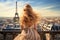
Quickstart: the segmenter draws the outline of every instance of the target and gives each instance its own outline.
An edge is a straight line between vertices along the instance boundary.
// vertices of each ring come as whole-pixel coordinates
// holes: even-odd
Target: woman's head
[[[22,19],[21,20],[21,24],[20,22],[21,26],[27,27],[30,27],[38,22],[39,16],[34,12],[33,12],[32,8],[28,3],[23,10],[23,14],[24,12]]]
[[[24,11],[28,11],[26,10],[32,11],[32,7],[28,4],[27,3],[24,7]]]

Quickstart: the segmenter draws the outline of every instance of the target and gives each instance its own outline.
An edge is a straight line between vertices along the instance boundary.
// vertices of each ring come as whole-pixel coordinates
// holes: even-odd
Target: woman
[[[24,9],[24,13],[22,17],[21,16],[20,20],[21,18],[20,23],[22,30],[21,35],[20,33],[17,37],[16,36],[14,40],[40,40],[40,36],[37,31],[36,28],[39,21],[39,16],[33,12],[32,7],[28,4],[27,4]]]

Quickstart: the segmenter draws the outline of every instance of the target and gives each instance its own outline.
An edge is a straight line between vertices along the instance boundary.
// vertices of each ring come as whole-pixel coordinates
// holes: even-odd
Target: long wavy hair
[[[23,12],[24,12],[20,22],[21,26],[26,27],[31,27],[33,25],[38,23],[40,19],[38,15],[33,11],[32,7],[28,4],[27,4],[23,10]]]
[[[21,32],[18,36],[14,38],[14,40],[40,40],[41,39],[40,36],[36,30],[34,30],[33,28],[28,28],[28,27],[30,27],[35,24],[38,23],[39,20],[39,16],[37,14],[34,13],[31,6],[29,4],[27,4],[24,9],[24,13],[23,16],[20,18],[22,20],[20,21],[21,23],[20,24],[23,29]],[[25,28],[24,28],[25,27]],[[27,28],[27,29],[26,29]]]

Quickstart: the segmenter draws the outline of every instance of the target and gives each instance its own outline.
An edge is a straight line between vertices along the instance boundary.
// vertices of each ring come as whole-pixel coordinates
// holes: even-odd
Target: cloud
[[[45,9],[43,10],[53,8],[55,6],[48,6],[40,9]]]
[[[39,6],[34,8],[35,11],[36,9],[37,13],[38,11],[40,15],[41,14],[43,16],[60,16],[60,11],[52,10],[51,8],[57,7],[53,5],[54,6],[50,5],[50,6],[42,7]]]
[[[36,12],[40,13],[42,16],[60,16],[60,10],[59,10],[60,6],[58,6],[59,4],[57,3],[58,1],[57,2],[56,1],[54,2],[55,1],[51,2],[52,0],[48,3],[48,1],[41,0],[39,1],[39,0],[34,0],[32,1],[32,0],[29,0],[27,1],[27,0],[6,0],[6,1],[2,1],[0,0],[0,17],[14,17],[14,14],[15,14],[15,2],[18,1],[18,12],[20,16],[21,16],[24,6],[26,3],[29,3],[30,5],[32,5],[33,8]],[[56,3],[55,3],[56,2]],[[51,15],[52,14],[52,15]]]
[[[10,2],[6,2],[4,3],[0,3],[0,17],[14,17],[15,13],[15,9],[16,11],[15,6],[15,1],[14,3]],[[19,16],[22,12],[22,9],[21,11],[22,7],[19,7],[22,5],[19,1],[18,6],[18,10]],[[13,4],[13,6],[11,5],[9,4]]]
[[[60,12],[48,10],[40,10],[40,13],[44,16],[60,16],[59,12],[60,14]]]

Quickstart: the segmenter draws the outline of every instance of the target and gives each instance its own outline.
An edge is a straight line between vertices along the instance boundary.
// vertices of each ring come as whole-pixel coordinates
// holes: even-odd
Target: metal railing
[[[0,35],[1,33],[3,35],[3,39],[0,39],[1,40],[12,40],[20,33],[21,33],[21,30],[15,29],[17,30],[6,30],[0,31]],[[40,33],[41,40],[55,40],[55,35],[60,34],[60,31],[44,31],[38,30],[39,35]],[[9,39],[9,36],[8,39],[5,37],[8,35],[12,35],[12,39],[11,38]],[[49,37],[48,38],[49,38],[51,39],[47,39],[47,38],[47,35],[45,34],[49,34],[51,36]],[[58,38],[58,40],[59,40],[59,39]]]
[[[40,33],[41,40],[60,40],[60,37],[58,38],[55,37],[58,37],[57,34],[60,36],[60,32],[60,31],[40,31],[38,30],[39,35]]]

